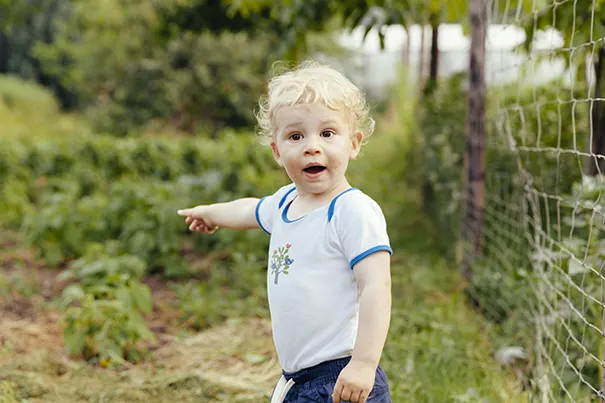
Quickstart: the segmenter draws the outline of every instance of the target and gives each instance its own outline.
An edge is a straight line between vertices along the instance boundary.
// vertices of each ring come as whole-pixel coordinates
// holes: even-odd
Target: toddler
[[[283,373],[274,389],[271,402],[299,403],[308,402],[361,402],[382,403],[391,402],[386,376],[379,364],[390,321],[391,301],[390,262],[391,249],[382,210],[374,200],[349,184],[345,176],[349,161],[357,156],[364,141],[372,134],[374,127],[365,98],[360,90],[335,69],[313,62],[307,62],[292,70],[276,76],[269,83],[267,96],[261,98],[257,116],[261,137],[271,148],[275,159],[285,170],[292,183],[261,199],[249,198],[179,210],[178,214],[185,217],[191,231],[213,233],[217,228],[246,229],[260,228],[270,235],[267,276],[268,295],[274,341]]]

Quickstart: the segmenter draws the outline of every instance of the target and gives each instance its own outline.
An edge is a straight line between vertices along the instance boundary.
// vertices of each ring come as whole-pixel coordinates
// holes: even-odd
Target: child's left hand
[[[370,363],[362,361],[357,361],[352,359],[348,364],[341,372],[335,385],[332,397],[334,403],[348,402],[357,403],[365,403],[369,395],[373,388],[376,372],[376,366]]]

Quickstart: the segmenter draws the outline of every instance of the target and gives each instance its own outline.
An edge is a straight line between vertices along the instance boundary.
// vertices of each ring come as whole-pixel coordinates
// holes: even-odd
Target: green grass
[[[391,327],[383,355],[382,365],[389,378],[394,402],[522,402],[526,400],[521,394],[511,370],[501,367],[494,359],[489,333],[492,326],[467,305],[459,270],[453,262],[446,262],[436,251],[435,241],[439,236],[419,211],[417,200],[412,193],[408,192],[407,202],[399,207],[408,214],[391,225],[394,252],[394,261],[392,269],[393,301]]]
[[[412,401],[417,402],[490,402],[521,401],[521,396],[513,397],[517,392],[514,379],[508,371],[500,367],[492,357],[489,340],[485,334],[486,328],[479,317],[467,307],[455,271],[438,258],[431,262],[411,255],[404,263],[393,265],[393,292],[394,298],[391,329],[383,357],[383,366],[390,379],[394,402]]]

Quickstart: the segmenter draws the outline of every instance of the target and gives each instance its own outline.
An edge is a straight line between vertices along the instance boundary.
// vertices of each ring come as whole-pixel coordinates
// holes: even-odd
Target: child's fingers
[[[200,228],[204,228],[205,226],[204,222],[202,220],[194,219],[193,219],[189,227],[189,228],[191,231],[195,231],[199,229]]]
[[[358,403],[362,402],[360,398],[361,394],[361,389],[357,390],[353,389],[354,390],[351,390],[350,396],[348,399],[349,401]],[[344,393],[343,394],[344,396]]]
[[[188,215],[185,221],[188,225],[189,224],[195,219],[193,217],[189,216]]]
[[[343,391],[344,387],[343,383],[342,383],[339,378],[336,383],[334,388],[332,398],[333,396],[333,402],[336,403],[341,403],[341,395]]]
[[[191,231],[193,231],[201,233],[213,234],[218,228],[217,226],[213,226],[202,220],[198,219],[194,219],[194,220],[189,227]]]
[[[207,228],[206,224],[202,221],[200,220],[196,220],[196,224],[197,222],[195,229],[197,232],[204,233],[206,232]]]

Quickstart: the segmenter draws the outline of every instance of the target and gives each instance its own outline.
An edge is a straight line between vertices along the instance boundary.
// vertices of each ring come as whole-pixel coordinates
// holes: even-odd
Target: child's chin
[[[325,193],[329,191],[329,187],[325,184],[313,183],[310,184],[308,183],[304,184],[302,184],[301,187],[297,186],[297,189],[301,189],[302,190],[306,193],[316,195],[320,195]]]

